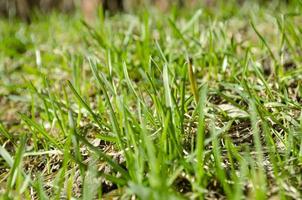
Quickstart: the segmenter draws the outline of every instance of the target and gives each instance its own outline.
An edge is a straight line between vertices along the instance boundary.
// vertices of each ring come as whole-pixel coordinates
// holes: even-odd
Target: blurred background
[[[113,14],[119,12],[134,12],[139,9],[144,8],[156,8],[161,11],[165,12],[172,8],[178,7],[185,8],[211,7],[232,6],[241,6],[248,2],[256,2],[262,4],[268,3],[273,3],[277,5],[290,2],[287,0],[281,0],[277,1],[267,0],[252,0],[248,1],[244,0],[230,0],[226,1],[218,0],[0,0],[0,17],[13,18],[17,17],[23,20],[23,21],[30,22],[33,15],[37,12],[48,13],[53,11],[57,11],[65,13],[70,13],[80,9],[86,21],[93,21],[96,15],[98,8],[102,8],[106,13]]]

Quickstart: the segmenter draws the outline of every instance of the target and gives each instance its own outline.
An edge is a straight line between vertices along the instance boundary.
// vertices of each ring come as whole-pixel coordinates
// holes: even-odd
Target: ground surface
[[[293,1],[288,5],[276,3],[260,4],[248,2],[240,6],[230,3],[218,6],[190,9],[175,9],[163,14],[154,9],[133,14],[121,14],[109,17],[100,16],[93,28],[82,24],[78,15],[69,17],[54,13],[49,17],[37,15],[30,26],[14,20],[0,19],[0,197],[7,199],[70,199],[74,198],[93,199],[99,198],[180,199],[268,199],[301,199],[302,185],[302,42],[302,1]]]

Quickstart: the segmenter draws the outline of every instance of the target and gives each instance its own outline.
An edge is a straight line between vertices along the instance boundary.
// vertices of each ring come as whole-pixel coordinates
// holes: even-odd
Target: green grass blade
[[[81,105],[90,113],[94,120],[99,126],[101,128],[103,127],[102,123],[101,123],[99,118],[97,114],[95,112],[94,113],[90,107],[82,98],[78,93],[71,83],[72,82],[68,81],[68,85],[72,91],[74,95]]]
[[[56,148],[61,149],[62,146],[61,145],[57,140],[56,142],[56,139],[52,136],[40,125],[35,122],[25,115],[21,113],[20,112],[20,116],[23,121],[29,126],[34,128],[38,133],[42,134],[45,139],[46,142],[50,142],[50,144],[54,145]]]

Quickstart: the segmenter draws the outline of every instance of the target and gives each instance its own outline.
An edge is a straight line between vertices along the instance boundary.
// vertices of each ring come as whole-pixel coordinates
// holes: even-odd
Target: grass
[[[32,24],[27,25],[14,19],[0,21],[0,168],[0,194],[2,199],[111,199],[115,198],[128,199],[296,199],[302,199],[302,116],[301,112],[302,56],[301,1],[292,1],[288,4],[273,1],[265,4],[249,1],[240,6],[234,3],[221,1],[217,6],[188,9],[174,8],[166,13],[161,13],[155,9],[139,11],[133,14],[126,13],[113,16],[100,15],[95,25],[91,26],[81,23],[79,14],[69,17],[53,12],[48,18],[36,14]]]

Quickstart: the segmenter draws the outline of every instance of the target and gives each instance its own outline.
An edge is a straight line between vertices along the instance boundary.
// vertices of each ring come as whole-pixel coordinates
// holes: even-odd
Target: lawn
[[[230,1],[221,1],[216,6],[187,8],[173,8],[164,14],[155,8],[139,9],[132,13],[121,13],[114,15],[100,14],[95,24],[85,24],[79,11],[69,17],[55,12],[47,16],[35,13],[31,25],[15,19],[0,19],[0,199],[152,199],[156,200],[177,199],[302,199],[302,0],[293,0],[288,3],[284,1],[270,1],[263,3],[248,1],[240,5]]]

